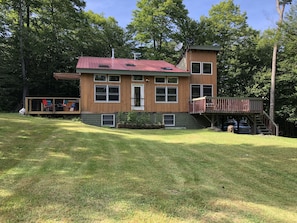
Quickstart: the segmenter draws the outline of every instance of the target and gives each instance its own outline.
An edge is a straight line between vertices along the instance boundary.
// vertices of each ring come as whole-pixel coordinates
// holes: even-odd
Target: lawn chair
[[[52,102],[51,101],[51,100],[42,99],[43,109],[43,111],[48,111],[52,110],[53,106]]]

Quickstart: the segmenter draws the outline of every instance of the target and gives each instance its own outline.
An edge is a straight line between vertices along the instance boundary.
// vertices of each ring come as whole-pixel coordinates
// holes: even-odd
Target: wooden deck
[[[77,115],[81,113],[81,107],[80,98],[72,97],[26,97],[25,106],[26,114],[31,115]]]
[[[263,101],[262,99],[254,98],[242,98],[220,97],[202,97],[200,98],[196,98],[191,101],[190,102],[189,109],[189,113],[192,114],[228,114],[262,114],[263,112]]]

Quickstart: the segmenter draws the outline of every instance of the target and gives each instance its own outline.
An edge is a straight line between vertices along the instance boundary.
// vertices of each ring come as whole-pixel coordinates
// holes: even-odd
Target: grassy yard
[[[29,117],[12,114],[0,114],[0,222],[149,222],[277,222],[286,223],[297,222],[297,139],[268,136],[237,135],[224,132],[215,132],[208,130],[132,130],[101,128],[84,125],[80,122]]]

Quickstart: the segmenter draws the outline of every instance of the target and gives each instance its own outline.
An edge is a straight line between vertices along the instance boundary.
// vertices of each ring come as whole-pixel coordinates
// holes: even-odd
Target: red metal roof
[[[91,57],[80,57],[77,64],[76,69],[90,69],[95,70],[93,69],[102,70],[107,70],[130,71],[137,71],[158,72],[179,73],[183,73],[187,72],[187,71],[180,69],[173,65],[165,61],[159,60],[139,60],[119,58],[111,58]]]

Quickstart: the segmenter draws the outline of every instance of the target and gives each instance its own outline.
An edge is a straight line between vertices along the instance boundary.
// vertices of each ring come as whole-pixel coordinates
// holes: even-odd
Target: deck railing
[[[26,112],[25,113],[29,115],[41,115],[62,114],[60,115],[67,114],[80,114],[81,108],[80,98],[72,97],[26,97],[25,104],[25,108]]]
[[[263,110],[263,101],[262,99],[254,98],[240,98],[220,97],[203,97],[190,100],[189,113],[193,114],[202,113],[230,113],[234,114],[245,113],[258,113],[262,114]]]

